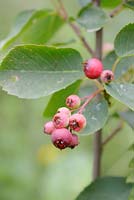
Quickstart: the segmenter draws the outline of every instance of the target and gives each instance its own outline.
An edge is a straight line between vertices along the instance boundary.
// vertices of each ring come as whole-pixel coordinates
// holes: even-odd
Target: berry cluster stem
[[[87,100],[85,102],[80,108],[78,113],[81,114],[85,108],[90,102],[93,98],[103,91],[105,89],[101,88],[103,89],[99,89],[97,90],[89,96],[85,98],[87,98]]]

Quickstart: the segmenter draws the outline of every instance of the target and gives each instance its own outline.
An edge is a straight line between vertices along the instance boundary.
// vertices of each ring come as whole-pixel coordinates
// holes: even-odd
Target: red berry
[[[86,117],[85,119],[84,115],[80,114],[74,114],[70,117],[69,121],[69,125],[71,129],[77,132],[78,132],[86,126]]]
[[[84,72],[85,74],[88,78],[93,79],[99,78],[101,74],[103,69],[103,65],[101,61],[100,60],[96,58],[94,58],[87,60],[84,64]]]
[[[71,114],[71,113],[69,109],[65,107],[62,107],[58,109],[57,112],[58,113],[63,113],[69,116],[70,118]]]
[[[70,109],[75,109],[79,107],[81,103],[81,101],[79,97],[80,96],[75,95],[71,95],[67,97],[66,102],[67,107],[72,108]]]
[[[101,81],[105,83],[110,83],[113,79],[114,81],[114,73],[110,70],[104,70],[101,74]]]
[[[66,149],[64,148],[69,147],[72,141],[72,135],[69,130],[65,128],[60,128],[62,129],[55,129],[52,133],[51,138],[52,142],[57,148],[62,149]]]
[[[49,134],[51,134],[54,130],[55,129],[54,125],[52,121],[47,122],[44,126],[44,133]]]
[[[56,129],[57,128],[58,129],[59,128],[63,128],[68,126],[69,122],[69,116],[66,114],[62,113],[58,113],[54,115],[53,119],[53,123]]]
[[[72,134],[72,139],[71,143],[69,147],[73,149],[73,148],[79,144],[78,136],[76,134]]]

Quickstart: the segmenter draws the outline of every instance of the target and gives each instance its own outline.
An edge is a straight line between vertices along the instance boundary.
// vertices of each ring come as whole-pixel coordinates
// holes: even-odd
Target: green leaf
[[[48,118],[53,116],[56,112],[59,107],[64,107],[65,105],[65,101],[67,97],[68,96],[72,94],[76,94],[77,93],[81,83],[81,80],[79,80],[74,83],[70,85],[66,88],[59,91],[55,93],[54,93],[49,102],[45,110],[43,116],[44,114],[44,117]]]
[[[134,84],[124,83],[126,84],[118,83],[112,83],[108,85],[105,85],[105,88],[108,94],[112,96],[114,98],[121,102],[127,106],[131,109],[134,110]]]
[[[111,52],[107,54],[105,58],[103,60],[103,64],[105,69],[110,69],[111,70],[113,65],[115,62],[117,58],[117,56],[115,52],[116,51],[111,51]]]
[[[78,0],[79,4],[83,7],[87,6],[88,4],[92,3],[92,0]]]
[[[103,99],[105,98],[102,98],[98,100],[96,99],[94,99],[93,102],[92,102],[88,105],[83,113],[87,120],[87,124],[85,129],[82,132],[82,134],[90,134],[94,133],[100,129],[104,126],[108,117],[108,107],[107,102]]]
[[[125,182],[125,178],[113,177],[104,177],[106,178],[102,178],[98,179],[86,188],[76,199],[77,200],[127,200],[129,196],[132,185],[130,184],[126,184]]]
[[[130,72],[130,76],[133,75],[132,72],[133,69],[134,71],[134,56],[127,56],[129,57],[124,57],[120,59],[119,60],[116,66],[115,73],[114,71],[115,79],[118,79],[128,74],[129,74],[129,70]],[[115,52],[116,51],[113,51],[109,53],[103,60],[104,68],[107,69],[113,70],[112,69],[112,68],[114,64],[118,57],[117,56]],[[128,83],[128,80],[127,81]]]
[[[77,19],[77,22],[82,26],[89,32],[92,32],[100,29],[108,22],[109,18],[104,11],[100,8],[93,6],[90,6],[83,8],[80,12]]]
[[[103,97],[95,97],[86,107],[83,113],[87,120],[87,124],[86,126],[81,133],[82,134],[91,134],[95,133],[95,132],[103,127],[106,122],[106,121],[108,117],[108,107],[107,103]],[[79,96],[80,95],[82,97],[92,94],[96,89],[96,87],[91,84],[81,88]]]
[[[134,151],[134,144],[132,144],[129,148],[128,150],[130,151]]]
[[[134,200],[134,187],[133,185],[129,198],[129,200]],[[133,180],[134,180],[134,179],[133,178]],[[134,183],[134,182],[133,181],[133,183]]]
[[[28,11],[24,11],[17,16],[14,26],[10,33],[0,44],[0,48],[3,49],[9,47],[12,43],[17,41],[17,43],[26,43],[43,44],[50,40],[51,38],[55,33],[62,25],[63,24],[63,20],[53,11],[49,10],[26,10]]]
[[[122,3],[122,0],[101,0],[101,6],[107,8],[113,8],[117,6]]]
[[[134,169],[134,158],[130,161],[129,166],[129,167]]]
[[[42,96],[46,96],[64,88],[71,84],[82,77],[83,75],[81,68],[82,59],[80,55],[76,50],[69,48],[57,48],[38,45],[24,45],[22,46],[18,46],[11,50],[7,56],[3,60],[0,66],[0,85],[4,88],[2,89],[6,91],[10,94],[23,98],[37,98]]]
[[[115,39],[115,48],[116,54],[120,57],[129,56],[134,55],[134,43],[133,45],[134,37],[134,24],[129,24],[123,28],[117,35]]]
[[[124,112],[119,112],[119,114],[123,120],[124,120],[129,124],[132,129],[134,129],[134,111],[129,110]]]
[[[129,78],[130,79],[133,74],[132,72],[134,71],[134,56],[127,56],[129,57],[125,57],[119,60],[119,62],[117,64],[115,71],[115,79],[119,78],[123,76],[124,76],[124,78],[125,80],[125,75],[128,75],[126,78]],[[133,78],[132,76],[132,80],[134,80]],[[127,82],[129,81],[127,80],[126,80]]]
[[[134,169],[131,169],[128,175],[126,182],[129,183],[134,183]],[[134,196],[133,195],[133,197],[134,197]],[[133,199],[132,198],[132,200],[133,200]]]
[[[125,2],[124,5],[129,8],[133,10],[134,10],[134,1],[133,0],[129,0]]]

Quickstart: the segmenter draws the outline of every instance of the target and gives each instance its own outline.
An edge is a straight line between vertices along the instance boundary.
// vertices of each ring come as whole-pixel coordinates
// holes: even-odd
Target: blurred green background
[[[92,136],[81,137],[80,140],[81,145],[73,150],[60,151],[53,147],[48,137],[42,133],[43,123],[44,125],[43,111],[50,97],[44,98],[37,100],[27,100],[19,99],[13,96],[8,95],[4,92],[0,90],[0,200],[56,200],[74,200],[81,190],[91,182],[92,174],[92,148]],[[134,133],[126,123],[124,126],[124,130],[117,136],[105,147],[102,162],[102,175],[112,175],[125,176],[128,172],[128,162],[132,155],[128,152],[128,148],[134,140]],[[0,39],[3,39],[9,31],[16,15],[22,10],[36,8],[52,7],[51,1],[47,0],[0,0]],[[113,42],[116,34],[126,23],[134,21],[134,15],[132,11],[128,10],[122,12],[119,16],[112,20],[105,26],[104,40],[107,42]],[[69,40],[70,38],[77,40],[77,42],[70,45],[80,50],[84,58],[88,57],[87,52],[82,48],[80,43],[68,26],[64,26],[56,35],[53,41]],[[75,15],[79,8],[77,1],[66,0],[64,2],[71,15]],[[109,134],[112,129],[119,121],[113,118],[108,121],[104,130],[104,137]],[[93,34],[89,33],[84,33],[87,38],[93,46]],[[114,109],[120,108],[118,104],[114,102]]]

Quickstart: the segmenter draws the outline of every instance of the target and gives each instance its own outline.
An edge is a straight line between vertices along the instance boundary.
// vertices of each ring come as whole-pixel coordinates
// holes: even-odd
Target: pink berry
[[[67,107],[72,108],[70,109],[75,109],[79,107],[81,103],[81,101],[79,97],[80,96],[75,95],[71,95],[67,97],[66,102]]]
[[[58,129],[63,128],[68,126],[69,122],[69,116],[66,114],[62,113],[58,113],[54,115],[53,119],[53,123],[56,129],[57,128]]]
[[[54,130],[55,129],[54,125],[52,121],[47,122],[44,126],[44,133],[49,134],[51,134]]]
[[[79,144],[78,136],[76,134],[72,134],[72,139],[71,143],[69,147],[73,149],[75,147]]]
[[[71,129],[77,132],[78,132],[86,126],[86,117],[85,119],[84,115],[80,114],[74,114],[70,117],[69,121],[69,125]]]
[[[94,58],[87,60],[84,64],[84,72],[85,74],[88,78],[93,79],[99,78],[101,74],[103,69],[103,65],[101,61],[100,60],[96,58]]]
[[[52,133],[51,138],[52,142],[57,148],[62,149],[66,149],[64,148],[69,147],[72,141],[72,135],[69,130],[65,128],[60,128],[62,129],[55,129]]]
[[[105,70],[101,73],[101,77],[100,77],[102,82],[106,83],[110,83],[113,79],[114,81],[114,73],[110,70]]]
[[[58,113],[63,113],[69,116],[70,118],[71,114],[71,113],[69,109],[65,107],[62,107],[58,109],[57,112]]]

